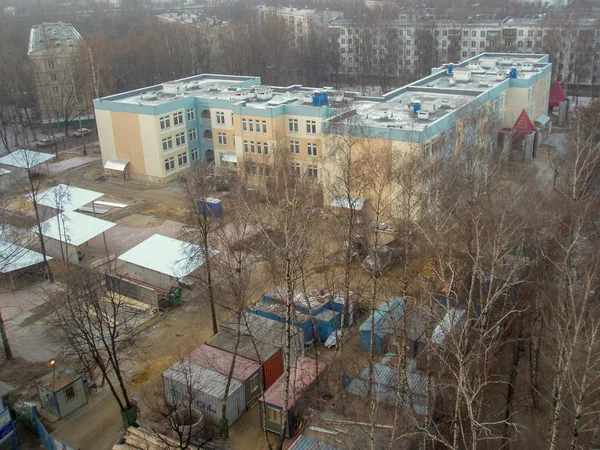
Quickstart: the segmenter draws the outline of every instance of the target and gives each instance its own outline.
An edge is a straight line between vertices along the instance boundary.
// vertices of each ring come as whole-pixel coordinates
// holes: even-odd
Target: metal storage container
[[[340,330],[341,318],[341,313],[330,310],[327,309],[315,316],[319,337],[322,342],[326,341],[329,336],[336,330]]]
[[[296,309],[301,312],[315,315],[319,313],[324,309],[328,308],[328,300],[318,297],[308,296],[300,292],[295,292],[294,295],[293,303]],[[288,296],[286,288],[282,286],[277,286],[263,294],[263,301],[267,303],[274,303],[287,304],[288,300]]]
[[[360,326],[359,345],[362,350],[370,351],[371,343],[371,330],[374,329],[374,339],[373,346],[375,354],[384,354],[387,350],[387,345],[388,339],[393,330],[395,325],[403,315],[404,311],[404,299],[400,297],[393,297],[391,300],[385,303],[377,310]]]
[[[285,328],[285,323],[248,312],[244,312],[240,320],[241,332],[256,339],[284,348],[286,339]],[[304,349],[304,337],[303,330],[293,325],[291,327],[291,334],[290,361],[293,363],[297,357],[303,355]],[[234,315],[221,324],[221,330],[226,329],[237,335],[237,317]]]
[[[286,316],[285,305],[274,303],[258,302],[248,308],[250,312],[259,316],[283,323],[286,321]],[[292,313],[293,316],[292,323],[303,331],[304,337],[304,344],[308,344],[312,342],[314,338],[314,333],[313,324],[310,316],[294,309],[293,308]]]
[[[221,349],[204,344],[190,353],[186,359],[191,362],[200,366],[217,372],[225,376],[229,375],[233,361],[233,354]],[[241,382],[244,384],[247,407],[251,405],[260,393],[260,365],[256,362],[239,355],[236,355],[233,369],[232,378]]]
[[[265,389],[268,389],[273,383],[283,372],[283,356],[282,349],[275,345],[255,338],[253,344],[251,336],[243,335],[240,340],[236,353],[248,359],[262,364],[264,379]],[[206,344],[231,353],[235,351],[236,334],[226,329],[224,329],[205,342]]]
[[[200,410],[204,413],[206,420],[218,426],[221,413],[222,401],[225,392],[227,381],[227,377],[209,369],[204,368],[188,361],[180,361],[162,373],[165,396],[168,402],[175,406],[184,404],[189,391],[188,385],[193,387],[195,397],[193,403],[194,407]],[[245,388],[240,381],[231,379],[227,400],[226,418],[230,426],[246,411]]]

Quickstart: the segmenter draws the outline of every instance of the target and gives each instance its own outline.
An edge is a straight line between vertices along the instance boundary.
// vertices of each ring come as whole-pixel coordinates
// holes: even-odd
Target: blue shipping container
[[[248,308],[250,312],[256,315],[280,322],[285,324],[285,306],[277,303],[258,302]],[[304,343],[307,344],[313,341],[315,335],[311,318],[307,314],[294,310],[292,323],[302,330],[304,337]]]
[[[312,102],[313,106],[323,106],[327,104],[328,102],[328,94],[326,93],[317,93],[313,94],[313,100]]]
[[[371,330],[374,329],[374,340],[373,344],[374,352],[381,355],[387,352],[387,342],[393,330],[393,324],[401,319],[404,313],[404,299],[400,297],[394,297],[382,305],[360,326],[359,347],[365,351],[370,351],[371,341]]]
[[[315,317],[320,340],[324,342],[334,331],[340,329],[341,317],[341,313],[326,309],[317,315]]]
[[[212,198],[207,198],[206,201],[198,200],[198,212],[205,215],[211,215],[216,217],[220,217],[222,213],[222,203],[220,199]]]

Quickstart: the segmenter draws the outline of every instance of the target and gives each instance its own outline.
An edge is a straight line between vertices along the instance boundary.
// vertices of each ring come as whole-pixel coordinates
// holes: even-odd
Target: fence
[[[50,434],[39,419],[34,406],[32,409],[32,414],[36,429],[39,437],[43,445],[46,450],[76,450],[65,443],[59,441],[50,435]]]

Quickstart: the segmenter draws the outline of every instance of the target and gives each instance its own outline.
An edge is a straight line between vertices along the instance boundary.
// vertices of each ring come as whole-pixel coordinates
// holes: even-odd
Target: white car
[[[85,136],[91,133],[91,130],[90,130],[86,128],[81,128],[77,130],[72,134],[72,135],[76,137],[80,137]]]

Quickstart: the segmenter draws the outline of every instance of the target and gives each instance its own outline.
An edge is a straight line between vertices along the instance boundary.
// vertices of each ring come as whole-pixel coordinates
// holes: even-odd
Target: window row
[[[262,132],[263,133],[267,133],[267,124],[265,120],[262,121],[262,128],[261,127],[261,121],[257,120],[247,119],[242,119],[242,131],[254,132],[260,133],[262,129]]]
[[[308,177],[313,178],[318,178],[318,167],[315,165],[307,165],[306,168],[306,173]],[[290,167],[291,173],[297,176],[300,176],[302,172],[300,163],[296,162],[292,162]]]
[[[245,163],[244,168],[247,175],[257,176],[255,175],[262,176],[270,176],[271,174],[271,168],[268,166],[263,165],[259,164],[246,164]]]
[[[290,153],[293,154],[298,155],[300,152],[300,145],[298,141],[290,141],[289,145]],[[317,155],[317,144],[315,143],[307,143],[307,152],[308,156],[311,156],[316,157]]]
[[[250,141],[244,140],[243,145],[244,153],[257,154],[262,155],[260,154],[269,155],[269,150],[268,143],[266,142],[254,141]]]
[[[183,125],[184,121],[183,115],[183,111],[178,111],[171,115],[161,116],[159,119],[160,129],[165,130],[171,128],[171,116],[172,118],[173,126],[178,126]],[[188,110],[188,117],[190,117],[190,111],[192,112],[192,117],[196,117],[194,111],[192,110]]]
[[[312,120],[307,120],[305,121],[306,129],[306,133],[309,134],[317,134],[316,121]],[[288,132],[293,133],[298,133],[299,130],[298,119],[288,119]]]
[[[166,172],[170,172],[176,168],[175,161],[176,157],[177,161],[178,167],[183,167],[187,165],[188,163],[188,155],[186,151],[185,153],[181,153],[176,156],[178,157],[173,156],[165,159],[164,162]]]
[[[162,139],[162,147],[164,152],[169,151],[174,148],[174,140],[177,147],[182,146],[186,144],[186,132],[181,132],[176,134],[173,136],[168,136]]]

